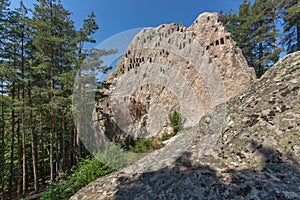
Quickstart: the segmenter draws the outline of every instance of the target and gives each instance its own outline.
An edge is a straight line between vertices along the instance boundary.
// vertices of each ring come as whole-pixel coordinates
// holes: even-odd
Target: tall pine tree
[[[281,5],[282,9],[283,9],[284,29],[284,41],[283,41],[286,46],[288,54],[300,50],[300,0],[282,0]]]
[[[9,1],[7,0],[0,0],[0,79],[1,105],[1,125],[0,123],[1,128],[0,143],[1,141],[0,150],[0,194],[1,200],[4,195],[5,181],[5,145],[6,145],[5,136],[6,129],[5,124],[5,108],[7,108],[6,101],[6,80],[7,74],[5,65],[6,61],[4,57],[4,47],[8,36],[7,23],[8,18],[7,18],[9,10]]]
[[[242,4],[239,7],[239,11],[236,15],[233,11],[227,14],[222,14],[221,18],[223,22],[227,28],[232,34],[233,38],[237,42],[241,49],[249,65],[250,66],[255,68],[258,77],[261,77],[263,73],[279,59],[279,55],[282,50],[278,47],[278,43],[279,31],[277,26],[278,22],[279,14],[278,5],[279,7],[279,1],[275,0],[256,0],[253,5],[248,0],[244,0]]]
[[[75,38],[75,29],[73,23],[70,19],[70,12],[64,9],[62,5],[53,1],[39,0],[34,9],[31,25],[34,29],[34,37],[33,42],[36,52],[35,66],[33,68],[33,72],[36,76],[39,88],[37,92],[41,98],[39,103],[43,103],[45,106],[41,109],[49,114],[48,124],[46,124],[49,131],[50,171],[50,179],[53,181],[57,172],[62,168],[62,164],[63,156],[60,152],[62,148],[61,139],[63,133],[58,129],[63,125],[57,126],[64,110],[64,106],[69,105],[70,107],[70,90],[65,90],[68,85],[72,84],[72,80],[67,79],[66,76],[70,75],[73,77],[71,73],[74,60],[75,42],[73,42]],[[43,118],[48,118],[46,114]]]

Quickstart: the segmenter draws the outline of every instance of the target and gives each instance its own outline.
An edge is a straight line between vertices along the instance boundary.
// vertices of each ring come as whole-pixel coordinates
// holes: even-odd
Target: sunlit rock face
[[[237,94],[256,79],[253,68],[249,68],[241,51],[219,20],[217,13],[204,13],[199,16],[189,28],[175,24],[163,24],[156,28],[148,28],[141,31],[130,44],[124,55],[119,61],[115,69],[106,79],[111,85],[110,89],[104,92],[109,96],[103,102],[98,105],[107,115],[98,114],[97,118],[102,129],[110,139],[122,140],[129,134],[137,138],[160,136],[164,133],[173,132],[170,127],[169,116],[172,111],[177,110],[182,115],[184,127],[191,127],[196,125],[201,117],[217,105],[225,102]]]
[[[182,132],[171,142],[163,148],[148,155],[129,167],[99,179],[77,192],[71,199],[75,200],[84,199],[300,199],[300,77],[300,51],[287,56],[274,65],[265,75],[236,96],[232,98],[225,104],[221,104],[214,108],[207,114],[202,117],[198,125]],[[214,120],[226,104],[227,110],[222,127],[219,132],[211,131],[215,128]],[[183,147],[187,148],[178,156],[177,151]]]

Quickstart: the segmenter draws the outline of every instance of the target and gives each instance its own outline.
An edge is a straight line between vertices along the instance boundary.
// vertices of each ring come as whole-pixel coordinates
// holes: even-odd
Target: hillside
[[[300,193],[300,69],[300,51],[287,56],[274,65],[262,78],[256,81],[226,103],[220,104],[209,113],[202,117],[198,125],[194,127],[185,129],[171,142],[163,148],[148,155],[133,165],[99,179],[76,193],[71,199],[188,199],[300,199]]]

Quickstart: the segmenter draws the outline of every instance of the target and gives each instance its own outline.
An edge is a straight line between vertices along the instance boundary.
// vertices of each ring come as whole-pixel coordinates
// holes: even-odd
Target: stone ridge
[[[194,23],[188,28],[175,24],[163,24],[156,28],[148,28],[141,31],[130,44],[124,55],[119,61],[115,69],[106,79],[111,85],[110,90],[106,92],[109,96],[99,107],[108,113],[108,117],[98,115],[100,127],[105,127],[104,130],[110,139],[123,140],[128,133],[137,137],[161,136],[164,132],[172,132],[168,118],[169,113],[173,110],[179,110],[185,120],[185,128],[197,124],[201,117],[217,105],[224,102],[237,94],[256,79],[253,68],[249,68],[242,53],[218,19],[217,13],[204,13],[198,17]],[[121,122],[116,125],[116,121]]]
[[[175,140],[162,149],[148,155],[133,165],[99,179],[77,192],[70,200],[89,199],[300,199],[300,78],[300,51],[287,56],[274,65],[264,76],[238,95],[230,100],[226,105],[228,111],[217,144],[208,140],[219,134],[210,131],[214,128],[213,119],[219,114],[224,104],[217,106],[209,113],[201,118],[199,126],[185,130],[177,136]],[[178,158],[176,153],[180,144],[188,147]],[[212,148],[209,154],[204,153],[205,148]]]

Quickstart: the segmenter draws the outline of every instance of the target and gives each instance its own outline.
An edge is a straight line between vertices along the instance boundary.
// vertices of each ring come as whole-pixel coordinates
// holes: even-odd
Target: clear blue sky
[[[144,27],[155,27],[163,23],[178,23],[182,22],[186,26],[190,26],[195,19],[200,13],[208,11],[209,12],[219,12],[220,10],[227,11],[231,9],[237,10],[238,6],[244,0],[163,0],[86,0],[61,0],[66,9],[70,10],[73,14],[71,18],[75,21],[77,30],[82,24],[83,19],[85,19],[90,12],[94,11],[100,28],[98,32],[94,36],[98,43],[116,34],[130,29]],[[29,0],[23,0],[26,6],[30,6],[37,1]],[[19,0],[11,0],[11,6],[16,8],[19,4]]]

